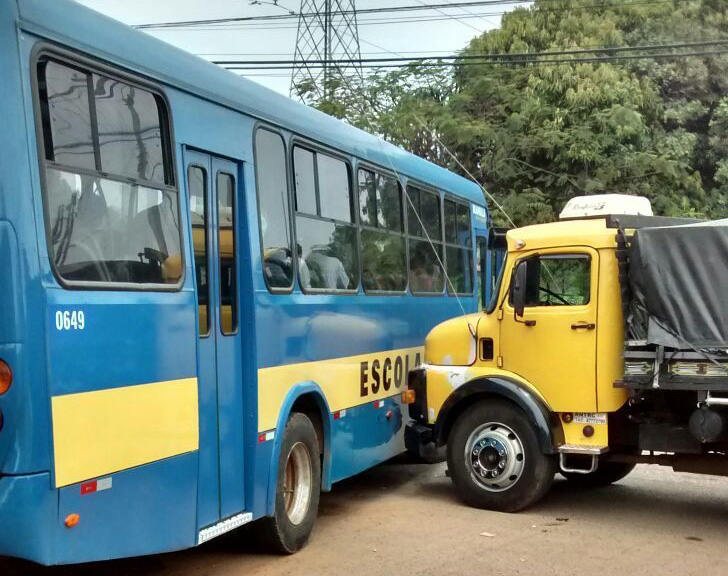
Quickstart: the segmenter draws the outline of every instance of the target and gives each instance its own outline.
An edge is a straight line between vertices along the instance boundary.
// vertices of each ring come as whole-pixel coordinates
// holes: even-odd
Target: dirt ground
[[[23,562],[0,558],[0,575],[85,576],[223,576],[388,575],[566,575],[579,574],[659,576],[697,576],[728,575],[728,479],[675,473],[669,469],[641,466],[619,484],[597,490],[576,490],[559,477],[545,500],[528,511],[511,515],[470,509],[459,502],[443,465],[412,464],[403,458],[336,485],[333,492],[322,496],[319,521],[309,546],[295,556],[285,557],[258,554],[251,542],[249,526],[190,551],[71,567],[45,569]]]

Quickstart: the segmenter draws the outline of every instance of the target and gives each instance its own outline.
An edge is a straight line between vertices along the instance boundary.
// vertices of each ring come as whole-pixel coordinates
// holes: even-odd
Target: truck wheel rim
[[[464,457],[472,478],[481,488],[493,492],[500,492],[508,490],[516,484],[520,478],[524,469],[525,457],[523,445],[520,439],[511,428],[501,423],[490,422],[479,426],[470,434],[466,443]]]
[[[310,454],[305,444],[299,442],[294,444],[288,454],[285,467],[283,488],[286,513],[290,522],[295,525],[300,524],[305,518],[310,504],[312,487],[312,468]]]

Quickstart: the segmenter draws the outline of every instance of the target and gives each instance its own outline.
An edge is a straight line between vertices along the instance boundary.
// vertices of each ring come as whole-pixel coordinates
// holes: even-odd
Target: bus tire
[[[565,477],[572,485],[585,488],[594,488],[607,486],[616,482],[624,478],[635,468],[636,464],[631,463],[613,462],[600,462],[597,468],[594,472],[587,474],[583,474],[560,471],[561,475]]]
[[[474,507],[505,512],[516,512],[528,507],[540,499],[548,490],[553,482],[557,467],[556,457],[541,452],[536,434],[526,416],[519,408],[508,402],[499,400],[486,400],[473,405],[461,414],[455,422],[448,441],[448,464],[451,478],[461,500]]]
[[[306,415],[299,413],[292,413],[285,427],[278,465],[274,514],[261,520],[261,528],[260,535],[263,543],[268,549],[281,554],[293,554],[302,548],[308,541],[313,529],[317,515],[320,495],[321,479],[321,464],[317,434],[311,421]]]

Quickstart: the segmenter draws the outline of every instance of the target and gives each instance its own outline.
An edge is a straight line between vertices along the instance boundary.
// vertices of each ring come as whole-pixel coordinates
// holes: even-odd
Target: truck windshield
[[[506,255],[502,264],[496,280],[493,286],[489,301],[484,309],[484,313],[490,314],[494,311],[497,305],[501,287],[508,261],[508,256]]]

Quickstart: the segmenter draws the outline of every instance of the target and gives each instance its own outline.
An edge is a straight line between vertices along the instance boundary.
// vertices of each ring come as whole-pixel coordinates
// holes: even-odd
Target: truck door
[[[202,528],[244,510],[243,397],[239,319],[239,285],[237,213],[239,181],[239,166],[234,162],[197,151],[185,150],[187,188],[189,200],[198,308],[198,365],[200,428],[198,506],[198,527]]]
[[[503,368],[524,378],[536,388],[555,412],[596,412],[596,332],[599,258],[598,251],[583,247],[570,249],[545,250],[535,254],[525,254],[514,261],[513,270],[521,266],[526,266],[526,303],[522,318],[516,318],[511,297],[503,299],[499,359]]]

